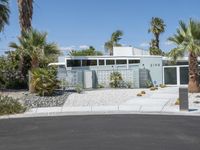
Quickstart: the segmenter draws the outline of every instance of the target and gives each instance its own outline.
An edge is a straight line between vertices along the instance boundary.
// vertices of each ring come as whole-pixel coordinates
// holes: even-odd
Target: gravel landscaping
[[[52,95],[54,96],[38,96],[34,94],[29,94],[29,92],[24,90],[17,91],[11,90],[13,91],[8,91],[0,92],[0,94],[5,95],[3,96],[7,95],[11,97],[19,100],[19,102],[23,103],[26,107],[30,108],[45,107],[50,107],[63,106],[68,97],[72,92],[67,92],[63,93],[57,92],[59,93]]]
[[[46,107],[56,107],[63,106],[65,102],[70,94],[71,93],[67,92],[65,93],[60,95],[48,96],[39,96],[31,94],[28,95],[23,98],[24,104],[29,108]]]

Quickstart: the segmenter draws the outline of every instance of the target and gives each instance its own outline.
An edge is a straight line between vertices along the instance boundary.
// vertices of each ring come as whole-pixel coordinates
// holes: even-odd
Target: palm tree
[[[19,52],[19,54],[29,56],[31,59],[31,63],[30,61],[31,67],[31,69],[38,68],[36,67],[43,66],[47,66],[50,61],[55,61],[55,60],[60,53],[56,44],[54,43],[48,43],[47,40],[47,33],[43,33],[33,29],[34,30],[26,31],[22,32],[22,36],[18,37],[19,44],[15,43],[14,42],[10,43],[10,47],[15,49],[15,50]]]
[[[160,34],[164,32],[165,30],[165,26],[167,25],[165,25],[163,20],[160,18],[156,17],[152,17],[150,24],[151,24],[151,25],[148,31],[150,34],[150,32],[154,34],[155,42],[155,48],[159,49],[159,38]]]
[[[18,5],[19,15],[19,19],[21,30],[21,34],[24,31],[32,29],[31,28],[31,24],[33,12],[33,0],[18,0]]]
[[[110,53],[110,55],[113,55],[113,47],[116,46],[121,46],[121,44],[117,43],[121,40],[121,36],[123,36],[123,32],[120,30],[116,30],[118,31],[113,32],[111,36],[111,39],[109,41],[105,42],[104,46],[106,50],[108,50]]]
[[[177,29],[177,33],[170,37],[169,40],[170,41],[177,45],[177,47],[170,52],[169,55],[170,56],[175,59],[176,59],[179,57],[183,57],[185,52],[188,52],[189,54],[189,79],[188,88],[191,93],[199,92],[199,85],[198,66],[198,61],[197,59],[200,53],[200,23],[199,21],[195,21],[191,19],[190,20],[188,25],[186,24],[182,21],[180,21],[179,26],[181,26]]]
[[[42,67],[47,67],[48,64],[53,61],[56,61],[57,57],[60,53],[56,44],[54,43],[48,43],[47,40],[47,33],[42,33],[36,30],[33,30],[23,31],[21,36],[19,37],[18,38],[19,44],[15,43],[14,42],[10,43],[10,47],[15,49],[18,54],[23,56],[30,57],[30,62],[26,62],[29,63],[31,67],[27,69],[29,69],[34,70],[35,68]],[[33,93],[35,91],[34,87],[32,83],[29,83],[29,91]]]
[[[8,0],[0,0],[0,32],[2,32],[3,31],[6,24],[8,25],[9,23],[9,16],[10,12],[8,4]]]

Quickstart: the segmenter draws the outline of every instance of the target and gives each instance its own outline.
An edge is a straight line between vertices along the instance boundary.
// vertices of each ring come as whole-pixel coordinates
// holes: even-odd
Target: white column
[[[129,69],[129,59],[126,59],[127,63],[127,69]]]

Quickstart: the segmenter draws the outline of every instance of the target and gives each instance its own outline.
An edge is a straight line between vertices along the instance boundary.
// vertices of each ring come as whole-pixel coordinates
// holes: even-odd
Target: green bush
[[[147,79],[145,83],[147,88],[149,88],[153,86],[153,85],[152,81],[148,80]]]
[[[10,97],[6,96],[4,96],[0,95],[0,115],[12,114],[21,113],[25,112],[26,108],[20,103],[16,100]]]
[[[103,88],[106,87],[102,84],[99,84],[98,83],[97,88]]]
[[[78,94],[82,93],[83,89],[81,85],[76,85],[75,89],[77,93],[80,93]]]
[[[120,87],[120,86],[122,82],[123,81],[122,76],[120,72],[114,72],[110,74],[110,85],[112,88],[116,88]]]
[[[49,96],[53,94],[54,90],[58,88],[59,86],[60,81],[57,80],[56,75],[54,70],[41,68],[37,68],[32,71],[32,77],[31,84],[32,84],[34,88],[36,93],[37,93],[41,96]]]

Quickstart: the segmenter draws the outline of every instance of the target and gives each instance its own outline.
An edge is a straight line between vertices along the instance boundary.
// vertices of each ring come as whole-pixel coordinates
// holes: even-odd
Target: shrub
[[[75,89],[78,94],[79,92],[79,94],[83,92],[83,89],[81,85],[76,85]]]
[[[146,94],[146,92],[145,91],[141,91],[141,94]]]
[[[165,88],[167,86],[164,84],[160,84],[161,89],[162,88]]]
[[[20,103],[16,100],[10,97],[6,96],[4,96],[0,95],[0,115],[12,114],[21,113],[25,112],[26,108]]]
[[[104,88],[104,85],[103,84],[99,84],[98,83],[97,88]]]
[[[41,96],[48,96],[52,95],[55,89],[59,87],[60,80],[59,82],[56,78],[56,76],[54,70],[47,69],[41,68],[37,68],[32,71],[32,78],[31,82],[34,88],[36,93],[37,93]]]
[[[123,80],[122,81],[122,76],[120,72],[114,72],[110,74],[110,85],[112,88],[116,88],[120,87],[121,84]]]
[[[126,81],[128,82],[124,82],[124,86],[125,88],[129,88],[129,89],[133,87],[133,83],[130,81]]]
[[[145,83],[147,88],[149,88],[153,86],[153,85],[152,81],[148,80],[147,79]]]
[[[178,98],[175,103],[175,105],[179,105],[180,103],[180,99]]]
[[[140,93],[138,93],[137,96],[140,97],[143,95]]]
[[[159,88],[155,87],[151,87],[150,90],[153,91],[157,90]]]

